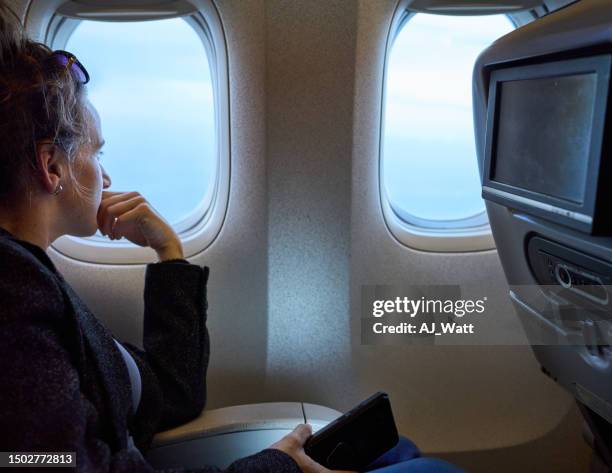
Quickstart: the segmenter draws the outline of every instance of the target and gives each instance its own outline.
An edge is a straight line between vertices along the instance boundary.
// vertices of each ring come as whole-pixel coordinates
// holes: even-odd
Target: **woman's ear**
[[[36,155],[40,181],[45,191],[51,194],[55,193],[65,176],[65,160],[63,159],[63,152],[54,144],[50,142],[42,142],[37,144],[36,149]]]

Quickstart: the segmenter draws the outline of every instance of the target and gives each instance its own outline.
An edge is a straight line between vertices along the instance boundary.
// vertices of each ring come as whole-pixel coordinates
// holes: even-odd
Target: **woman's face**
[[[70,206],[70,229],[69,234],[77,236],[86,236],[93,235],[97,229],[97,213],[100,205],[103,189],[107,189],[111,184],[110,178],[99,161],[101,149],[104,143],[102,137],[99,117],[93,106],[88,103],[88,108],[91,115],[90,136],[88,141],[79,151],[74,164],[75,187],[74,192],[67,193],[73,201]]]

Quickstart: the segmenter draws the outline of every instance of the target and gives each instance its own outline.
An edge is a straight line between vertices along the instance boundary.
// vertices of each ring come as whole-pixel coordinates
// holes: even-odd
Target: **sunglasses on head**
[[[90,78],[88,73],[84,67],[72,53],[66,51],[60,50],[56,50],[51,54],[60,65],[65,67],[64,74],[70,71],[73,77],[81,83],[84,84],[88,83]]]

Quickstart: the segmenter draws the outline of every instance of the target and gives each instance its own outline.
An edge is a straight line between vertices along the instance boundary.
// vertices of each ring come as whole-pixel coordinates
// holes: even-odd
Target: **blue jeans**
[[[393,448],[380,457],[367,467],[365,471],[379,473],[465,473],[461,469],[441,460],[433,458],[422,457],[419,450],[414,443],[405,437],[400,437],[398,444]]]

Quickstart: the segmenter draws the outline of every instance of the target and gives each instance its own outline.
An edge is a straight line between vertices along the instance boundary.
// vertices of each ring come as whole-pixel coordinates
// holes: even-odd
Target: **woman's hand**
[[[269,448],[281,450],[293,458],[304,473],[329,473],[333,471],[340,473],[355,473],[353,472],[346,472],[339,470],[330,470],[322,466],[306,455],[304,449],[304,445],[307,440],[312,434],[311,426],[307,424],[300,424],[290,433],[274,444]]]
[[[123,237],[140,246],[148,246],[156,251],[160,260],[176,259],[183,258],[182,246],[180,240],[172,228],[138,192],[111,192],[103,191],[102,199],[97,216],[98,225],[102,234],[112,239],[118,239]]]

